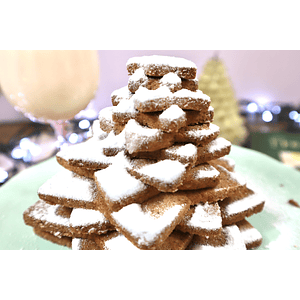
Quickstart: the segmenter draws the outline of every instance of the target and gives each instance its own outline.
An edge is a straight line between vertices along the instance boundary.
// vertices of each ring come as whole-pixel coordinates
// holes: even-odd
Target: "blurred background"
[[[126,61],[132,57],[146,55],[162,55],[182,57],[193,61],[198,67],[199,88],[211,97],[213,106],[215,110],[215,123],[221,127],[221,135],[228,139],[234,144],[259,151],[296,168],[300,169],[300,96],[299,92],[300,68],[300,51],[295,50],[165,50],[98,50],[99,66],[99,85],[95,96],[86,109],[77,114],[69,123],[67,138],[70,144],[74,144],[83,141],[89,137],[91,124],[98,116],[99,111],[103,108],[111,105],[111,92],[127,85],[129,79],[126,68]],[[49,125],[31,121],[21,113],[16,111],[1,92],[1,81],[0,83],[0,185],[23,169],[28,167],[52,156],[56,153],[55,137],[52,129]]]

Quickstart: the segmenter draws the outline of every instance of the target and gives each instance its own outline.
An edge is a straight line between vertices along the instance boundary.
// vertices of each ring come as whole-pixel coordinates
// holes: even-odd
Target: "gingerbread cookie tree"
[[[222,60],[216,56],[208,60],[199,79],[199,89],[211,97],[211,104],[214,108],[215,112],[214,119],[214,123],[220,127],[220,135],[234,144],[241,144],[245,139],[247,135],[247,130],[245,126],[244,121],[239,112],[238,104],[230,78],[229,78],[224,64]]]
[[[131,58],[127,64],[129,78],[128,85],[112,93],[112,106],[102,110],[93,125],[93,137],[83,143],[64,149],[57,154],[57,161],[65,168],[39,188],[38,193],[40,200],[24,212],[25,223],[33,227],[36,234],[51,241],[77,249],[129,250],[148,249],[158,250],[167,249],[250,249],[259,246],[262,241],[261,234],[245,219],[255,213],[259,213],[263,208],[265,202],[247,186],[245,181],[237,176],[234,170],[234,162],[225,156],[230,153],[231,143],[219,135],[221,130],[213,123],[214,113],[210,98],[198,89],[196,64],[181,58],[157,56]]]

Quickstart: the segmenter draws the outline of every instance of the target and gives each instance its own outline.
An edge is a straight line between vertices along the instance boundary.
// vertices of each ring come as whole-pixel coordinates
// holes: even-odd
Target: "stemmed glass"
[[[0,50],[0,81],[2,92],[8,101],[13,105],[16,110],[21,112],[33,122],[49,123],[55,131],[59,149],[67,144],[66,138],[68,121],[87,106],[94,97],[99,84],[99,64],[97,50]]]

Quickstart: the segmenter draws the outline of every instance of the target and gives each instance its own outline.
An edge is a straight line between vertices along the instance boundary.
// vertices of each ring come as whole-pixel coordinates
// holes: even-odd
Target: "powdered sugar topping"
[[[95,200],[96,194],[96,188],[93,180],[87,178],[82,176],[77,175],[74,173],[66,169],[63,169],[47,181],[39,188],[38,193],[46,195],[49,195],[57,197],[61,197],[70,199],[91,202]]]
[[[135,203],[127,206],[123,208],[117,212],[113,212],[112,216],[117,223],[134,237],[139,245],[148,245],[153,243],[157,240],[159,236],[174,220],[178,215],[183,205],[175,205],[164,211],[159,218],[155,217],[149,212],[143,211],[141,205]]]
[[[137,64],[141,66],[152,64],[157,65],[167,65],[171,67],[197,68],[195,64],[191,61],[183,58],[169,56],[153,55],[151,56],[146,56],[136,57],[130,58],[127,62],[127,66],[131,64]]]
[[[222,223],[221,212],[219,207],[216,203],[212,204],[206,203],[201,203],[196,206],[195,211],[191,218],[186,224],[192,227],[211,230],[216,230],[221,228],[222,227]]]
[[[100,211],[92,210],[88,209],[74,208],[72,211],[70,218],[70,226],[75,227],[80,226],[85,226],[100,223],[98,224],[103,224],[106,220],[104,216]]]

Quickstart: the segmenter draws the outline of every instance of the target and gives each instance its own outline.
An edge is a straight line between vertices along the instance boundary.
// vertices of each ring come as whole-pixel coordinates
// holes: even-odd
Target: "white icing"
[[[77,208],[72,210],[72,212],[70,216],[70,226],[74,227],[78,226],[80,227],[89,225],[94,224],[102,224],[106,222],[104,215],[99,211],[87,209]]]
[[[93,180],[87,178],[82,176],[77,175],[74,173],[66,169],[62,169],[58,173],[48,180],[38,189],[38,193],[48,195],[82,201],[91,202],[95,200],[96,194],[96,188]]]
[[[211,230],[216,230],[221,228],[222,226],[222,221],[220,209],[218,205],[217,204],[201,203],[195,207],[195,211],[191,218],[187,223],[187,225],[192,227]]]
[[[139,245],[148,245],[154,243],[158,239],[160,234],[173,222],[178,215],[181,209],[182,209],[182,205],[175,205],[169,208],[162,213],[159,218],[153,216],[151,212],[143,211],[141,205],[135,203],[127,206],[123,208],[117,212],[113,212],[111,215],[117,223],[120,226],[130,233],[130,235],[134,237]]]

